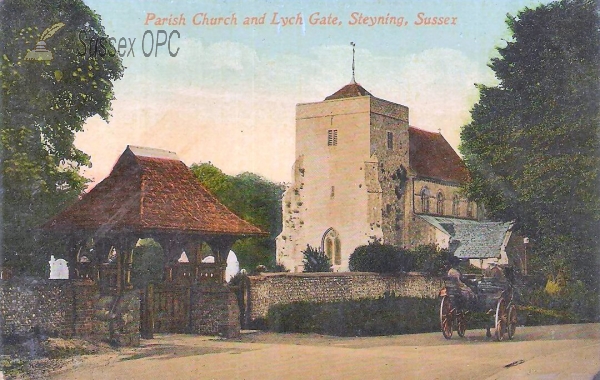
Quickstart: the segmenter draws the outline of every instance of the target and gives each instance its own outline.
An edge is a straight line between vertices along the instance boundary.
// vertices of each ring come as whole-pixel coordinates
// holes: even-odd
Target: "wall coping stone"
[[[336,277],[370,277],[374,276],[381,277],[399,277],[399,278],[408,276],[432,278],[438,278],[438,276],[434,276],[419,272],[401,272],[387,273],[365,272],[324,272],[302,273],[279,272],[277,273],[261,273],[257,275],[248,276],[253,280],[258,280],[265,279],[269,277],[301,277],[305,278]]]

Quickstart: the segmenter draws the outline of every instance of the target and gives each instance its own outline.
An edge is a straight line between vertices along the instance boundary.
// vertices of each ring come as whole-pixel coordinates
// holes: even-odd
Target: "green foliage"
[[[41,252],[52,252],[58,243],[40,236],[37,227],[72,201],[83,191],[86,181],[79,173],[80,167],[89,165],[89,157],[73,145],[75,133],[82,130],[85,121],[96,114],[108,121],[111,101],[114,97],[112,82],[122,77],[123,69],[119,56],[91,59],[77,55],[78,31],[86,28],[89,37],[105,35],[99,16],[80,0],[4,0],[0,5],[0,144],[3,197],[2,224],[4,261],[19,271],[44,271],[46,258]],[[45,29],[60,22],[66,25],[45,41],[54,58],[48,61],[25,61],[26,52],[34,49]]]
[[[286,268],[284,264],[280,263],[276,263],[271,269],[272,272],[277,272],[281,273],[286,272],[290,272],[290,269]]]
[[[468,197],[484,205],[492,217],[507,220],[516,220],[520,233],[531,238],[530,254],[532,261],[531,273],[539,269],[549,274],[563,271],[570,277],[582,280],[589,289],[597,289],[598,274],[597,249],[600,243],[600,199],[597,188],[600,166],[599,147],[600,105],[597,98],[600,91],[600,80],[597,65],[600,60],[600,23],[595,2],[590,0],[562,0],[532,9],[526,8],[506,20],[513,37],[504,46],[497,49],[500,57],[492,59],[490,66],[499,81],[498,86],[479,85],[480,99],[471,112],[473,122],[463,127],[461,151],[470,170],[472,181],[465,186]]]
[[[571,324],[577,322],[577,318],[573,315],[567,312],[548,309],[532,306],[517,306],[517,312],[519,324],[526,326],[554,325],[559,324]]]
[[[412,257],[408,254],[406,250],[399,249],[391,245],[382,244],[378,242],[357,247],[350,256],[349,261],[349,271],[385,273],[390,273],[402,271],[410,271],[413,267],[413,262]]]
[[[598,295],[593,291],[588,289],[582,281],[573,281],[565,284],[556,294],[548,294],[545,290],[543,286],[529,286],[521,290],[519,302],[527,307],[529,311],[534,315],[533,320],[539,319],[543,321],[551,317],[557,319],[557,323],[598,322],[600,317],[598,314],[599,306]],[[545,322],[538,324],[551,324]],[[540,316],[537,312],[542,311]]]
[[[251,270],[259,265],[275,266],[275,239],[282,229],[281,198],[284,188],[282,184],[276,184],[253,173],[245,173],[235,176],[229,176],[210,163],[192,164],[191,169],[203,185],[222,203],[239,216],[269,233],[268,237],[261,238],[255,237],[243,239],[236,242],[232,248],[236,254],[240,263],[240,268]]]
[[[449,263],[452,256],[448,250],[449,249],[443,249],[433,244],[421,245],[416,247],[407,253],[413,257],[413,265],[412,270],[426,273],[433,276],[440,276],[445,274],[447,264]]]
[[[270,308],[267,317],[267,324],[269,329],[278,332],[315,333],[342,336],[367,336],[416,333],[436,331],[439,329],[438,312],[439,305],[437,299],[398,297],[389,294],[379,299],[371,299],[344,301],[329,303],[307,302],[296,302],[284,305],[276,305]]]
[[[314,272],[332,272],[332,266],[330,258],[322,251],[307,245],[307,247],[303,252],[303,272],[309,273]]]
[[[164,261],[164,254],[162,248],[158,243],[151,239],[142,239],[134,249],[133,254],[132,276],[131,281],[135,289],[143,289],[151,282],[158,282],[162,281]]]

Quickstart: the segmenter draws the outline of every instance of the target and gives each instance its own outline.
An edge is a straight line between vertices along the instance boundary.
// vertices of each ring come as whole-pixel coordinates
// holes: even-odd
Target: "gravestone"
[[[240,269],[239,266],[239,262],[236,255],[233,251],[230,250],[227,259],[227,264],[225,274],[225,278],[226,282],[228,282],[238,273]]]
[[[66,260],[62,259],[57,259],[52,255],[49,262],[50,266],[50,274],[49,279],[69,279],[69,269]]]

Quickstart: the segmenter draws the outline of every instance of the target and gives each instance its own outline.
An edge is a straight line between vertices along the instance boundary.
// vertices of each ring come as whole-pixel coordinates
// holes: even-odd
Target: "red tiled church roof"
[[[362,96],[373,96],[359,84],[353,81],[349,84],[343,87],[339,90],[333,94],[325,98],[325,100],[330,100]]]
[[[42,226],[49,230],[64,230],[68,231],[81,230],[129,231],[149,231],[228,235],[264,235],[262,231],[239,217],[228,209],[203,187],[188,167],[171,152],[128,146],[118,160],[110,174],[77,202]]]
[[[410,168],[417,176],[459,183],[463,183],[469,179],[468,172],[462,160],[440,133],[430,132],[409,126],[409,156]]]

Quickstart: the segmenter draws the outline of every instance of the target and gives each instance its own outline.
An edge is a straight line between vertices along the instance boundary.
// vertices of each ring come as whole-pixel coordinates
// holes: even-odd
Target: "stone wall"
[[[266,317],[270,307],[277,304],[287,304],[297,301],[331,302],[355,299],[375,299],[381,297],[387,292],[393,292],[398,296],[422,298],[437,298],[439,290],[444,286],[442,279],[414,273],[381,275],[373,273],[347,272],[343,273],[284,273],[264,274],[249,277],[250,283],[250,319],[250,323],[255,324]]]
[[[2,281],[0,288],[0,323],[2,334],[6,336],[23,335],[36,332],[54,335],[63,335],[70,332],[70,323],[72,319],[72,308],[73,291],[69,285],[69,280],[44,281],[12,279],[8,281]]]
[[[0,331],[3,337],[25,337],[34,334],[45,336],[76,337],[111,341],[120,345],[139,345],[139,292],[133,290],[118,296],[101,295],[97,286],[88,282],[76,280],[53,280],[21,278],[0,281]]]
[[[207,335],[220,335],[226,338],[235,338],[239,337],[241,328],[240,324],[239,309],[235,294],[226,285],[208,283],[193,285],[191,289],[191,333]]]

